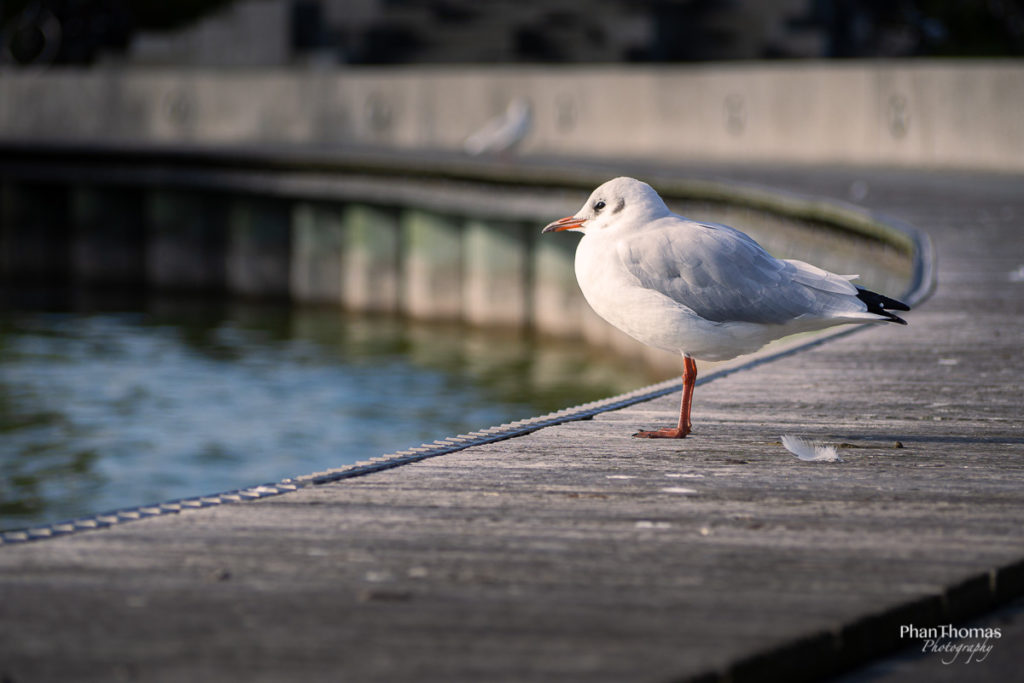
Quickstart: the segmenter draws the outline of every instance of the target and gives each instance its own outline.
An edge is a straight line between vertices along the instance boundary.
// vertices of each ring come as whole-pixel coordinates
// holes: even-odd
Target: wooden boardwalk
[[[7,681],[94,680],[557,681],[796,680],[847,671],[900,645],[920,648],[920,640],[900,639],[900,625],[960,624],[1024,592],[1024,433],[1021,384],[1024,368],[1024,177],[883,171],[722,168],[718,175],[843,200],[855,181],[868,183],[862,203],[928,230],[938,251],[938,288],[933,297],[908,316],[910,326],[865,329],[808,350],[697,387],[693,436],[681,442],[634,441],[632,430],[672,423],[676,396],[377,473],[254,502],[210,508],[0,549],[0,679]],[[1019,675],[1021,629],[996,642],[988,660],[963,667],[970,680],[1005,680],[1006,671]],[[778,444],[784,432],[844,444],[841,463],[801,463]],[[903,674],[923,680],[951,670],[931,655]]]

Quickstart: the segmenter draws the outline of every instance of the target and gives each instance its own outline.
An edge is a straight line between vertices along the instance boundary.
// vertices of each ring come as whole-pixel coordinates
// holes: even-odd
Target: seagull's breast
[[[694,311],[654,290],[644,286],[622,263],[613,240],[594,235],[585,235],[577,248],[575,266],[578,283],[586,300],[596,313],[613,325],[643,343],[672,352],[685,352],[685,341],[697,332],[696,328],[704,323]]]

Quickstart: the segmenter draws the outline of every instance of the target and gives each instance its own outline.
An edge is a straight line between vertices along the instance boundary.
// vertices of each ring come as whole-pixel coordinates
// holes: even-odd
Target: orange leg
[[[640,431],[632,435],[639,438],[685,438],[691,431],[691,423],[690,416],[693,392],[697,376],[697,369],[695,361],[687,355],[684,359],[684,368],[682,378],[682,395],[678,425],[674,428],[666,428],[650,431]]]

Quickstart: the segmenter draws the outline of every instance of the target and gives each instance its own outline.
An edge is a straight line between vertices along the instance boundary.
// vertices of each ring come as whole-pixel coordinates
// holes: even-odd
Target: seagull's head
[[[593,192],[583,206],[575,215],[566,217],[550,223],[543,229],[542,233],[571,230],[587,233],[609,230],[627,230],[647,223],[670,212],[664,202],[651,186],[641,181],[626,177],[619,177],[604,183]]]

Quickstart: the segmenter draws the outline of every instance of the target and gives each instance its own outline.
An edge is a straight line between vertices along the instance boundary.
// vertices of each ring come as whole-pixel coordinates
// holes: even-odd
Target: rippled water
[[[133,310],[25,311],[0,313],[0,529],[11,529],[115,509],[236,488],[330,468],[440,438],[557,409],[635,388],[655,379],[612,358],[599,358],[573,344],[540,341],[519,335],[500,335],[453,326],[415,324],[397,319],[347,316],[337,312],[164,300]]]

